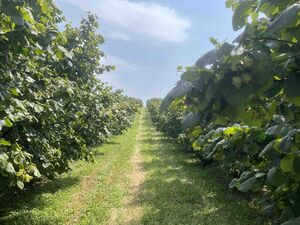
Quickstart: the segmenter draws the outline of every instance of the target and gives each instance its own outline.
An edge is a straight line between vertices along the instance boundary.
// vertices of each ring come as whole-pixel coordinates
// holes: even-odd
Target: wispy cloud
[[[105,37],[115,40],[130,41],[130,39],[129,35],[128,35],[125,33],[124,33],[113,31],[114,32],[109,32],[105,34]]]
[[[98,14],[100,18],[110,25],[113,30],[115,30],[113,37],[125,40],[132,38],[138,39],[143,38],[166,42],[183,42],[188,37],[187,30],[191,27],[191,23],[186,19],[181,17],[174,9],[157,3],[145,1],[136,2],[132,2],[128,0],[96,0],[92,1],[82,0],[65,0],[81,8],[86,11],[90,11]]]
[[[110,56],[106,56],[102,62],[103,64],[112,65],[116,66],[116,69],[119,70],[129,70],[133,71],[137,70],[136,66],[132,64],[121,58],[117,57],[116,57],[109,55]]]

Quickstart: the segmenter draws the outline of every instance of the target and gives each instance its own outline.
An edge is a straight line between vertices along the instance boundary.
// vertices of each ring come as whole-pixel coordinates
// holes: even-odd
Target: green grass
[[[94,149],[96,154],[96,163],[92,163],[81,161],[72,164],[72,173],[60,176],[55,180],[36,187],[29,191],[16,195],[7,196],[0,201],[0,224],[38,225],[67,224],[107,224],[111,216],[112,210],[118,207],[122,207],[124,197],[128,192],[129,177],[124,176],[131,168],[131,164],[130,159],[133,153],[138,129],[138,118],[131,129],[123,135],[112,138],[108,144]]]
[[[229,192],[226,188],[226,178],[224,182],[223,170],[213,168],[207,169],[201,169],[199,165],[192,155],[185,153],[176,145],[159,133],[154,130],[150,122],[149,115],[146,115],[143,128],[142,153],[144,160],[144,167],[147,173],[147,178],[142,187],[142,193],[141,197],[144,205],[144,214],[140,224],[151,225],[161,224],[166,225],[242,225],[263,225],[265,219],[260,216],[255,208],[251,207],[250,203],[239,195]]]
[[[73,173],[63,175],[52,181],[18,194],[12,194],[0,200],[0,224],[34,225],[71,224],[90,224],[94,225],[111,224],[129,225],[133,224],[156,225],[262,225],[264,220],[245,198],[238,194],[229,192],[226,188],[226,179],[222,170],[213,168],[207,169],[201,169],[192,155],[184,153],[178,145],[154,130],[150,120],[149,114],[145,111],[141,131],[139,128],[140,114],[130,130],[123,135],[112,138],[110,142],[99,148],[95,148],[96,158],[96,164],[80,161],[72,164]],[[138,196],[132,196],[130,179],[129,175],[133,169],[132,159],[137,141],[137,135],[140,131],[139,145],[143,159],[143,167],[146,173],[146,178],[139,188]],[[123,222],[126,217],[126,207],[133,207],[137,202],[142,208],[141,218],[138,217],[137,221]]]

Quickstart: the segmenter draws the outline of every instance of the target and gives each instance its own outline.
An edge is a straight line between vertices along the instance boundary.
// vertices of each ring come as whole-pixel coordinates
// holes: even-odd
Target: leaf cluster
[[[124,96],[121,91],[113,91],[112,88],[100,82],[96,77],[105,71],[113,70],[112,66],[101,65],[100,61],[104,54],[100,48],[104,41],[103,37],[97,33],[98,24],[96,15],[88,15],[86,19],[83,19],[79,28],[74,28],[68,23],[62,32],[57,26],[65,21],[60,10],[55,6],[51,0],[0,0],[0,144],[0,192],[6,191],[8,187],[18,186],[22,190],[25,185],[39,180],[42,176],[52,178],[59,174],[70,170],[68,163],[73,160],[84,159],[94,161],[90,147],[100,144],[112,135],[119,134],[130,126],[131,120],[141,103],[139,100]]]
[[[275,214],[280,222],[284,224],[297,224],[300,216],[300,179],[299,124],[300,96],[299,88],[300,82],[300,2],[295,0],[227,0],[226,5],[234,10],[232,26],[234,30],[245,29],[232,43],[218,44],[215,49],[207,53],[198,59],[194,66],[182,74],[181,80],[162,102],[161,109],[165,110],[175,101],[184,101],[185,105],[180,107],[186,111],[182,124],[183,134],[189,138],[190,144],[201,160],[206,163],[217,162],[227,168],[234,178],[228,187],[244,192],[257,192],[261,194],[261,202],[265,213],[271,215]]]

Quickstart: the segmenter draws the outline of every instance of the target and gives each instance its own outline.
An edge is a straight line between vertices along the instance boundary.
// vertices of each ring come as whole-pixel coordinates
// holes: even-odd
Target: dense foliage
[[[131,118],[141,104],[140,100],[124,96],[120,91],[114,91],[97,79],[96,75],[112,69],[112,67],[100,64],[100,60],[104,54],[99,47],[104,41],[101,35],[97,34],[98,23],[95,15],[88,15],[87,19],[82,20],[80,28],[76,28],[66,25],[65,30],[61,32],[57,26],[65,20],[51,0],[0,0],[0,153],[0,193],[8,187],[17,186],[22,190],[25,184],[37,180],[42,176],[50,178],[69,170],[68,161],[82,159],[94,160],[89,147],[103,143],[110,135],[119,134],[129,126]]]
[[[262,195],[263,212],[270,215],[277,215],[279,222],[285,225],[297,225],[300,221],[300,88],[300,2],[295,0],[227,0],[226,5],[234,10],[233,23],[233,30],[245,29],[232,43],[219,43],[214,39],[210,39],[217,47],[198,59],[195,65],[191,67],[187,67],[176,87],[165,97],[161,104],[161,110],[167,110],[174,100],[184,102],[185,106],[177,105],[186,109],[185,117],[182,121],[183,134],[187,136],[194,150],[203,162],[217,162],[226,168],[235,177],[229,185],[230,188],[235,188],[242,192],[256,192]],[[162,112],[160,116],[166,113]]]
[[[181,122],[183,118],[184,114],[184,112],[181,107],[177,107],[179,103],[173,103],[171,107],[169,107],[166,111],[162,112],[160,112],[160,107],[162,100],[163,99],[158,98],[154,98],[147,101],[146,105],[150,113],[152,120],[155,124],[158,129],[159,130],[166,133],[167,135],[171,137],[175,138],[179,137],[177,136],[182,133],[182,129]]]
[[[180,100],[172,103],[170,107],[164,111],[161,111],[160,108],[163,99],[159,98],[152,98],[147,101],[146,106],[150,114],[152,120],[157,130],[163,132],[168,136],[176,140],[182,147],[186,151],[191,151],[191,145],[189,140],[184,132],[185,126],[182,122],[187,112],[184,106],[184,102]]]

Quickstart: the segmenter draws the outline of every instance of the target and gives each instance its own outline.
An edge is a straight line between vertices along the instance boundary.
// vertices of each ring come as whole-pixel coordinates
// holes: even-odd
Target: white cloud
[[[98,14],[101,20],[105,21],[107,23],[120,34],[121,33],[127,35],[126,37],[135,37],[136,39],[145,38],[158,41],[171,42],[183,42],[187,37],[187,31],[191,26],[189,21],[179,16],[174,9],[157,3],[144,1],[138,2],[132,2],[128,0],[96,0],[92,1],[82,0],[66,0],[86,11],[90,11]]]
[[[135,71],[136,69],[137,71],[136,66],[130,65],[132,64],[123,59],[117,57],[111,56],[106,56],[102,62],[104,64],[108,65],[112,65],[116,66],[117,71],[118,70],[122,69],[123,70],[130,70]]]
[[[113,32],[106,33],[105,36],[105,37],[115,40],[130,41],[130,36],[124,33],[118,32],[113,31]]]

